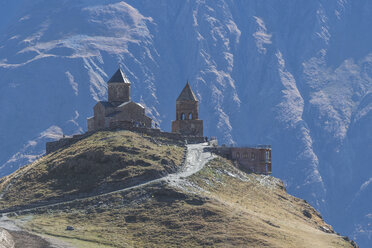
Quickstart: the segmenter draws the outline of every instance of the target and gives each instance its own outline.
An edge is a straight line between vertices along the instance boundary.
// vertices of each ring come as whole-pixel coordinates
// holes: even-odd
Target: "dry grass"
[[[352,247],[349,243],[344,241],[341,237],[331,233],[326,233],[322,231],[327,229],[332,231],[332,227],[325,223],[317,211],[303,200],[294,197],[286,193],[281,181],[272,177],[268,176],[241,173],[227,160],[220,158],[213,161],[198,175],[192,176],[192,181],[207,191],[201,195],[214,199],[233,211],[230,212],[231,220],[237,218],[237,223],[244,223],[236,229],[236,233],[245,233],[253,239],[260,240],[261,244],[253,245],[257,247],[263,246],[274,247]],[[241,178],[230,176],[241,174]],[[249,229],[255,230],[250,233]]]
[[[102,245],[110,247],[265,247],[352,247],[350,243],[346,242],[339,236],[321,231],[319,227],[331,229],[313,208],[304,201],[291,196],[286,193],[281,182],[275,178],[252,174],[248,175],[235,169],[230,162],[220,158],[212,161],[201,171],[190,178],[191,186],[177,189],[164,185],[153,185],[130,192],[118,194],[73,206],[62,210],[55,210],[33,216],[32,220],[26,223],[25,227],[37,233],[46,234],[71,240],[79,247],[84,247],[88,244]],[[67,224],[75,227],[76,231],[64,231]],[[191,193],[188,189],[195,191],[198,187],[202,189],[197,194]]]
[[[134,185],[141,182],[157,178],[175,169],[181,164],[184,153],[184,147],[171,145],[167,145],[164,139],[155,142],[149,137],[126,131],[119,131],[115,132],[98,132],[87,138],[82,140],[67,148],[48,155],[4,178],[0,182],[0,192],[3,192],[3,196],[0,200],[0,208],[6,208],[19,205],[25,205],[45,200],[59,198],[67,196],[71,197],[94,194]]]

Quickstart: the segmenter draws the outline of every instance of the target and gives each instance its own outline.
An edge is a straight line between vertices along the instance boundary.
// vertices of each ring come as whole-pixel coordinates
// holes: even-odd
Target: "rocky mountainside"
[[[2,114],[0,118],[0,175],[4,176],[43,154],[45,141],[86,130],[86,118],[92,115],[92,108],[95,102],[106,97],[106,82],[120,63],[132,84],[133,98],[147,107],[148,113],[165,130],[170,130],[170,122],[175,116],[175,99],[188,79],[200,101],[200,117],[205,120],[205,134],[219,137],[220,143],[249,144],[271,144],[273,148],[273,174],[283,180],[289,192],[310,202],[337,230],[352,237],[363,247],[371,247],[372,231],[371,183],[372,179],[371,159],[372,133],[370,129],[372,121],[372,75],[372,35],[369,31],[372,23],[372,3],[367,0],[261,1],[226,0],[210,1],[192,0],[188,1],[76,0],[3,0],[0,4],[0,99]]]
[[[53,247],[51,241],[61,244],[65,247],[171,247],[181,245],[187,247],[329,247],[357,247],[354,242],[334,232],[332,227],[324,222],[320,214],[305,201],[287,194],[282,181],[270,176],[247,174],[235,168],[232,162],[211,153],[207,143],[187,145],[187,152],[184,160],[185,147],[170,139],[156,138],[125,131],[116,132],[98,132],[68,147],[61,149],[46,156],[2,179],[0,183],[0,211],[2,215],[0,226],[8,229],[6,242],[22,243],[27,240]]]

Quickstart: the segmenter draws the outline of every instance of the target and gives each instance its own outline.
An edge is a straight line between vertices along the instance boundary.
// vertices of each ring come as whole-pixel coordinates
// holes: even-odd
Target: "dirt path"
[[[41,237],[35,234],[24,231],[17,225],[16,221],[9,219],[6,215],[2,215],[0,219],[0,248],[31,248],[37,247],[50,248],[73,248],[72,246],[61,241],[57,239]]]
[[[0,219],[0,227],[5,229],[9,231],[21,231],[21,230],[16,224],[13,220],[9,219],[6,215],[2,215]]]
[[[42,238],[36,235],[23,231],[9,231],[9,232],[12,237],[14,241],[14,248],[19,248],[23,247],[36,248],[40,247],[47,248],[53,248],[53,246],[48,242]]]
[[[206,151],[206,148],[209,148],[208,143],[203,143],[199,144],[195,144],[187,145],[187,151],[185,164],[183,166],[178,172],[156,179],[146,182],[130,187],[101,194],[62,202],[51,204],[41,206],[3,213],[3,217],[10,213],[26,211],[30,211],[44,208],[53,207],[68,203],[74,203],[78,201],[90,199],[94,199],[96,197],[108,195],[117,193],[124,192],[143,187],[148,185],[165,181],[172,185],[176,185],[183,180],[183,178],[190,176],[195,173],[202,169],[206,163],[215,157],[211,152]]]
[[[207,163],[216,156],[210,152],[206,151],[206,148],[209,148],[208,143],[203,143],[201,144],[193,144],[187,146],[187,155],[185,164],[183,168],[179,171],[177,173],[171,174],[165,177],[164,180],[167,180],[169,184],[173,186],[177,186],[181,184],[184,180],[184,178],[188,177],[196,173],[202,169]]]
[[[193,144],[187,145],[187,151],[185,163],[179,171],[161,178],[153,180],[134,186],[98,195],[52,204],[21,210],[19,211],[30,211],[42,208],[54,207],[60,205],[68,203],[73,203],[82,200],[91,199],[96,197],[128,191],[146,186],[154,183],[165,182],[173,186],[177,186],[181,185],[185,178],[190,176],[196,173],[202,169],[208,161],[212,160],[216,156],[205,150],[209,147],[207,143],[203,143],[201,144]],[[8,230],[16,242],[15,248],[20,247],[26,247],[67,248],[72,247],[68,245],[53,239],[45,239],[41,237],[21,230],[14,221],[9,219],[6,215],[13,212],[8,213],[3,213],[0,219],[0,227]]]

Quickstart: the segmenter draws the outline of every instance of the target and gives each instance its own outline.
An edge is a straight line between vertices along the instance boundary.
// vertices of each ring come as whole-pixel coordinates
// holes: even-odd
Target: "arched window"
[[[240,153],[238,151],[236,154],[236,158],[239,159],[240,157]]]
[[[248,153],[246,152],[243,154],[243,158],[248,158]]]
[[[183,112],[181,115],[181,120],[185,120],[185,114]]]
[[[251,152],[251,160],[255,160],[255,153],[253,152]]]
[[[189,113],[189,117],[188,115],[190,121],[191,120],[193,119],[192,113]]]

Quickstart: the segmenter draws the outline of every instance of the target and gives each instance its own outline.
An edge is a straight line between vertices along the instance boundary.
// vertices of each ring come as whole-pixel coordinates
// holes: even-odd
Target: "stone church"
[[[94,116],[89,118],[88,119],[88,131],[91,131],[108,128],[122,128],[137,127],[152,128],[152,119],[145,115],[145,109],[141,104],[131,101],[131,96],[130,89],[131,83],[120,68],[119,68],[107,83],[108,85],[108,101],[99,101],[94,107]]]
[[[45,145],[47,154],[56,151],[61,148],[72,144],[85,137],[96,130],[109,129],[121,129],[130,130],[136,132],[145,133],[154,137],[164,137],[183,142],[192,143],[202,143],[208,140],[203,134],[203,120],[199,120],[199,103],[188,82],[181,92],[176,101],[176,120],[172,121],[172,133],[164,132],[157,128],[152,128],[152,119],[145,114],[145,109],[141,104],[131,101],[130,82],[121,69],[118,69],[108,82],[108,101],[99,101],[94,107],[94,116],[88,119],[88,132],[89,133],[61,139],[59,141],[49,142]],[[269,175],[272,171],[271,158],[271,146],[267,145],[261,145],[252,147],[228,147],[224,145],[218,146],[217,139],[210,142],[213,152],[233,161],[235,165],[243,171]]]
[[[179,133],[183,135],[190,136],[203,136],[203,120],[199,120],[198,111],[198,101],[188,82],[184,88],[179,96],[176,101],[176,120],[172,122],[172,133]]]

